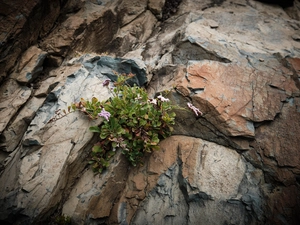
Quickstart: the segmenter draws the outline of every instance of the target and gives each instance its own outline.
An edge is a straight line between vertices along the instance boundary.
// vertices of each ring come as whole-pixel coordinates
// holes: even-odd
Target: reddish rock
[[[200,62],[191,62],[187,70],[188,74],[186,78],[182,78],[181,82],[177,83],[177,87],[183,93],[188,93],[192,99],[194,104],[204,112],[204,117],[225,133],[231,136],[241,136],[254,137],[255,131],[253,122],[259,122],[273,120],[276,115],[280,112],[281,106],[281,101],[290,96],[299,92],[292,78],[286,75],[286,68],[282,68],[277,72],[265,71],[257,71],[252,68],[244,66],[242,67],[237,64],[229,64],[210,61],[202,61]]]

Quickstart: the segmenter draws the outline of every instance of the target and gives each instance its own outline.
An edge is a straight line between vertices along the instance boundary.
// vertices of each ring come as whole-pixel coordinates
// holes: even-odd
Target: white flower
[[[197,116],[201,115],[200,116],[203,114],[197,107],[196,107],[192,104],[188,102],[187,105],[192,111],[193,109],[193,111],[196,115]]]
[[[167,98],[165,98],[161,95],[160,94],[157,98],[161,100],[162,102],[166,102],[171,101]]]
[[[148,102],[152,104],[157,105],[157,100],[155,99],[149,99]]]

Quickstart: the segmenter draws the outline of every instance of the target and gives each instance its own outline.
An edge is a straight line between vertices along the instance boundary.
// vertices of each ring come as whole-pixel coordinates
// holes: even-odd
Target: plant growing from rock
[[[103,123],[99,126],[94,126],[90,127],[90,131],[98,133],[100,138],[99,142],[95,144],[92,150],[92,157],[89,163],[91,164],[94,171],[100,173],[109,166],[109,161],[119,149],[123,153],[132,165],[135,166],[142,163],[142,159],[146,153],[150,153],[158,148],[158,144],[161,139],[170,136],[173,129],[172,127],[175,123],[175,114],[172,110],[175,108],[166,97],[160,95],[153,99],[149,99],[146,90],[140,87],[128,85],[128,80],[134,75],[130,74],[128,75],[118,75],[117,81],[113,83],[113,88],[111,85],[112,83],[109,79],[104,81],[103,86],[106,86],[114,94],[111,98],[104,102],[100,102],[97,98],[93,97],[90,101],[83,99],[78,103],[74,103],[67,109],[79,110],[85,113],[92,119],[96,119],[100,117],[104,118]]]
[[[69,216],[63,215],[59,215],[61,216],[57,216],[55,220],[55,224],[60,225],[70,225],[71,223],[71,218]]]

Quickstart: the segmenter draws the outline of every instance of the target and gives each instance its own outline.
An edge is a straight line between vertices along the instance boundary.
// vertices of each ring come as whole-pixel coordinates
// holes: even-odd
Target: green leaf
[[[92,100],[92,104],[96,104],[98,101],[99,100],[95,97],[93,97]]]
[[[106,139],[109,134],[107,132],[103,131],[100,133],[100,138],[102,139]]]
[[[91,126],[89,129],[90,131],[96,133],[100,133],[101,131],[101,129],[97,126]]]
[[[139,121],[140,125],[141,126],[145,126],[147,123],[147,121],[143,119],[142,119]]]
[[[114,142],[112,142],[112,147],[115,148],[116,148],[118,143]]]
[[[99,153],[103,152],[103,150],[99,145],[95,145],[94,147],[93,145],[92,151],[95,153]]]

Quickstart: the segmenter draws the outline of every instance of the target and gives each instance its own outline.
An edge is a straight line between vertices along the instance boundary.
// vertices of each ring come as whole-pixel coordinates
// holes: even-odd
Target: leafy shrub
[[[134,76],[131,74],[127,75],[118,75],[117,81],[113,83],[113,87],[111,87],[111,80],[104,81],[103,85],[107,87],[113,93],[113,97],[104,102],[100,102],[95,96],[89,101],[82,98],[80,102],[72,104],[68,109],[69,112],[71,108],[74,110],[78,109],[86,114],[92,119],[96,119],[103,116],[104,120],[100,127],[96,126],[90,127],[90,131],[98,133],[100,138],[99,142],[95,144],[92,150],[92,158],[89,163],[92,164],[93,171],[100,173],[109,166],[109,161],[115,154],[117,150],[121,150],[132,165],[135,166],[142,163],[142,159],[146,153],[150,153],[158,148],[158,144],[161,139],[170,136],[173,129],[172,127],[175,123],[175,113],[172,111],[174,107],[169,100],[161,95],[153,99],[149,99],[146,90],[140,87],[134,86],[132,87],[127,84],[127,80]]]

